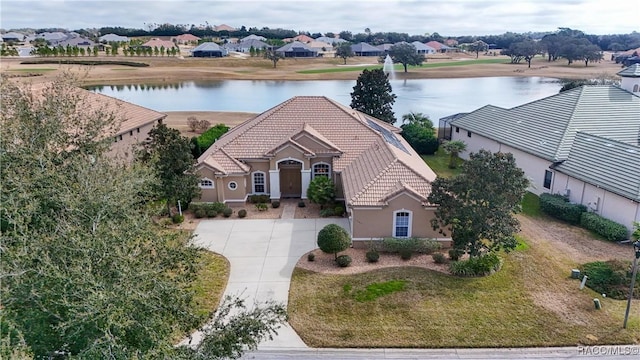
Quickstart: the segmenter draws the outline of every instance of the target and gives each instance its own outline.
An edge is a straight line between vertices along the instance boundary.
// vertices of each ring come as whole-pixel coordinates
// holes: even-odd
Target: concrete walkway
[[[230,263],[230,276],[224,295],[235,295],[244,298],[249,305],[259,301],[275,300],[287,305],[289,288],[292,273],[296,263],[304,254],[316,248],[317,233],[327,224],[335,223],[349,230],[348,219],[328,218],[326,219],[261,219],[207,220],[201,221],[195,231],[194,244],[223,255]],[[288,326],[279,329],[274,340],[261,344],[258,349],[303,349],[307,347],[293,329]],[[200,334],[196,333],[192,335],[192,343],[200,342]]]

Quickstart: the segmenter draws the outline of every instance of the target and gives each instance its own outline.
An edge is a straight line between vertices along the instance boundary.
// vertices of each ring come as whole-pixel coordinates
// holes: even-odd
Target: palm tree
[[[465,142],[458,140],[450,141],[442,145],[443,150],[450,155],[449,168],[453,169],[457,168],[458,156],[461,152],[465,151],[467,146]]]

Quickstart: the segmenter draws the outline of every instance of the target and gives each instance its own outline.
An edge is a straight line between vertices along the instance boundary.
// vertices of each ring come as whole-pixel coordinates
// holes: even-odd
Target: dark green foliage
[[[421,65],[425,60],[425,56],[422,54],[418,54],[415,45],[403,42],[393,45],[389,50],[389,55],[393,60],[394,63],[401,63],[403,67],[406,74],[408,65]]]
[[[463,250],[452,248],[454,249],[449,249],[448,253],[450,260],[454,261],[458,261],[461,256],[464,255],[464,251]]]
[[[315,254],[312,252],[308,254],[307,257],[308,261],[313,262],[315,259]]]
[[[336,262],[339,267],[347,267],[351,264],[352,260],[350,256],[348,255],[341,255],[336,258]]]
[[[441,249],[441,243],[431,239],[409,238],[385,238],[382,242],[382,247],[386,252],[393,253],[400,253],[404,250],[414,253],[429,254]]]
[[[249,202],[253,204],[263,203],[267,203],[271,200],[270,199],[269,195],[265,195],[264,194],[260,195],[250,195],[248,199],[249,199]]]
[[[307,205],[306,204],[303,200],[300,200],[298,203],[298,207],[303,208]]]
[[[208,209],[205,209],[205,213],[208,218],[213,218],[217,216],[220,212],[215,209],[210,208],[206,208]]]
[[[214,142],[228,131],[229,127],[223,124],[217,124],[206,131],[197,137],[197,143],[199,148],[203,152],[207,150]]]
[[[184,216],[179,214],[174,214],[172,217],[172,222],[175,224],[179,224],[183,222],[184,222]]]
[[[571,204],[567,197],[557,194],[542,193],[539,198],[540,200],[540,208],[542,212],[553,217],[567,222],[571,224],[576,225],[580,223],[581,215],[588,210],[584,205],[578,204]]]
[[[582,212],[580,220],[580,226],[596,233],[602,236],[609,241],[622,241],[628,239],[628,229],[623,225],[611,220],[605,218],[594,213],[586,212]]]
[[[275,209],[280,207],[280,201],[276,200],[274,201],[272,201],[271,205],[273,206],[271,207]]]
[[[351,48],[351,43],[347,42],[343,42],[338,44],[337,44],[335,48],[335,56],[338,57],[342,58],[344,60],[344,64],[346,64],[346,62],[347,58],[355,56]]]
[[[401,259],[405,260],[409,260],[412,258],[413,252],[411,249],[407,248],[401,248],[399,252]]]
[[[233,213],[233,210],[231,208],[227,207],[224,209],[223,209],[222,213],[225,218],[229,218]]]
[[[442,264],[446,263],[447,260],[445,255],[442,253],[439,252],[437,253],[432,254],[432,258],[436,264]]]
[[[334,215],[334,211],[332,208],[329,208],[325,209],[321,209],[319,213],[320,217],[329,217]]]
[[[351,108],[372,116],[380,120],[393,124],[396,120],[392,107],[397,96],[392,93],[392,88],[387,76],[382,69],[369,70],[365,69],[358,78],[351,94]]]
[[[320,205],[322,210],[326,204],[330,203],[334,200],[335,196],[335,186],[333,182],[329,177],[325,176],[316,176],[310,183],[307,191],[307,195],[308,199],[312,202]],[[332,210],[331,214],[327,216],[331,216],[333,211]]]
[[[455,261],[450,264],[450,271],[453,275],[460,276],[483,276],[491,274],[500,269],[502,262],[500,258],[494,253],[489,253],[479,256],[472,257],[467,260],[459,261]]]
[[[378,251],[374,249],[373,249],[366,252],[366,260],[370,263],[374,263],[379,261],[380,255]]]
[[[54,60],[30,60],[22,61],[21,64],[72,64],[93,66],[104,65],[117,65],[135,67],[147,67],[150,65],[146,63],[133,62],[129,61],[103,60],[81,60],[59,59]]]
[[[480,150],[479,152],[470,154],[470,159],[463,164],[462,171],[458,176],[451,178],[438,177],[432,184],[432,191],[427,198],[429,202],[439,205],[435,213],[436,217],[431,222],[434,229],[446,236],[452,228],[451,236],[454,248],[468,252],[471,257],[478,256],[486,250],[495,251],[502,249],[509,251],[518,246],[514,234],[519,231],[519,222],[513,215],[520,211],[520,204],[529,183],[522,170],[518,168],[512,154],[496,153]]]
[[[205,209],[201,208],[199,208],[193,212],[195,217],[198,218],[203,218],[207,216],[207,213]]]
[[[415,149],[418,154],[425,155],[433,155],[438,150],[439,144],[433,124],[427,116],[421,113],[409,113],[402,116],[403,124],[401,126],[403,138]]]
[[[242,210],[239,210],[237,214],[239,218],[245,218],[247,215],[247,211],[244,209],[240,209]]]
[[[267,211],[268,209],[268,207],[266,203],[257,203],[256,202],[255,207],[258,211]]]
[[[336,216],[340,216],[340,217],[344,215],[344,207],[340,206],[335,206],[333,210],[333,215]]]
[[[580,268],[583,274],[587,276],[586,286],[601,294],[605,294],[609,297],[620,300],[626,299],[629,293],[631,278],[631,263],[617,260],[610,260],[608,261],[600,261],[583,264]],[[637,276],[634,291],[634,298],[640,299],[640,272]]]
[[[351,240],[346,230],[338,225],[334,224],[328,224],[319,231],[317,239],[318,246],[324,253],[333,253],[337,259],[337,253],[345,250],[351,245]]]

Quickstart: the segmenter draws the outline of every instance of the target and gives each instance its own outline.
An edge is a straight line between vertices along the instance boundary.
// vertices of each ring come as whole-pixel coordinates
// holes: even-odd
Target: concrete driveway
[[[248,304],[254,304],[256,300],[261,302],[272,300],[287,304],[291,275],[297,261],[306,253],[316,248],[317,233],[327,224],[335,223],[349,230],[348,219],[338,218],[328,218],[324,219],[264,219],[204,220],[200,222],[195,231],[194,243],[224,256],[230,261],[230,276],[224,295],[236,295],[246,299]],[[278,335],[274,340],[260,344],[259,349],[288,348],[293,349],[307,348],[299,336],[288,325],[278,330]],[[199,334],[193,334],[193,342],[199,341]]]

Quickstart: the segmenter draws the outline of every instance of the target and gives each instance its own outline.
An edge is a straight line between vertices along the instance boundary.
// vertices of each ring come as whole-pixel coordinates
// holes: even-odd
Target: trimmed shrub
[[[323,209],[319,211],[320,218],[321,217],[329,217],[334,215],[333,209],[327,208],[328,209]]]
[[[22,61],[21,64],[72,64],[93,66],[104,65],[117,65],[135,67],[148,67],[150,64],[137,62],[127,61],[103,60],[78,60],[58,59],[55,60],[34,60]]]
[[[219,212],[214,209],[210,209],[212,208],[204,210],[206,214],[207,217],[212,218],[216,217],[219,213]]]
[[[450,260],[454,261],[458,261],[463,254],[464,256],[464,251],[460,249],[454,249],[456,248],[448,250],[448,253]]]
[[[230,217],[233,213],[233,210],[231,208],[227,207],[222,211],[223,216],[226,218]]]
[[[179,224],[183,222],[184,220],[184,216],[179,214],[174,214],[172,217],[172,222],[175,224]]]
[[[352,260],[350,256],[348,255],[342,255],[337,257],[336,262],[340,267],[347,267],[351,264]]]
[[[350,246],[351,242],[349,235],[345,229],[335,224],[328,224],[319,231],[317,239],[318,246],[324,253],[333,253],[337,260],[337,253],[346,250]]]
[[[403,248],[399,251],[401,259],[406,260],[410,260],[413,254],[413,253],[412,249],[408,248]]]
[[[627,299],[632,275],[629,270],[631,266],[630,262],[626,262],[617,260],[610,260],[606,262],[600,261],[583,264],[580,268],[583,274],[587,276],[586,286],[601,294],[605,294],[609,297],[620,300]],[[640,274],[638,274],[636,280],[633,297],[640,298]]]
[[[265,204],[269,202],[271,200],[270,199],[269,195],[263,195],[250,195],[249,198],[249,202],[253,204],[265,203]]]
[[[300,200],[298,203],[298,207],[303,208],[307,205],[306,204],[303,200]]]
[[[366,260],[370,263],[375,263],[379,261],[379,259],[380,255],[378,251],[374,249],[373,249],[366,252]]]
[[[434,240],[430,239],[408,238],[386,238],[382,240],[382,244],[384,251],[391,253],[400,253],[403,249],[407,249],[415,253],[430,254],[436,251],[441,249],[441,244]]]
[[[258,211],[264,211],[268,210],[268,207],[266,203],[256,203],[255,206]]]
[[[628,235],[628,229],[623,225],[611,220],[605,218],[594,213],[584,212],[581,216],[579,225],[602,236],[609,241],[621,241],[627,239]]]
[[[206,210],[200,208],[194,211],[194,216],[197,218],[203,218],[207,216]]]
[[[571,204],[566,197],[556,194],[542,193],[539,198],[540,200],[540,208],[544,213],[553,217],[567,222],[571,224],[576,225],[580,223],[581,214],[587,211],[587,209],[584,205],[576,204]]]
[[[341,218],[344,214],[344,207],[340,206],[336,206],[333,211],[335,216],[340,216]]]
[[[491,274],[500,269],[502,262],[500,258],[495,253],[490,253],[482,256],[469,258],[468,260],[458,261],[454,261],[449,265],[449,269],[452,274],[458,276],[483,276]]]
[[[447,260],[444,254],[439,252],[437,253],[432,254],[432,258],[436,264],[442,264],[446,263],[446,259]]]
[[[307,259],[309,262],[313,262],[315,259],[315,255],[314,253],[310,253],[307,255]]]
[[[280,207],[280,201],[276,200],[271,203],[272,207],[273,208],[275,209]]]
[[[229,127],[223,124],[217,124],[201,134],[201,135],[197,137],[197,141],[198,147],[204,151],[210,147],[215,141],[229,130]]]
[[[239,210],[237,214],[239,218],[245,218],[247,214],[247,211],[244,209],[240,209],[242,210]]]

